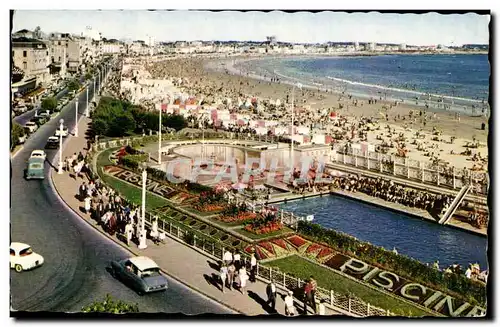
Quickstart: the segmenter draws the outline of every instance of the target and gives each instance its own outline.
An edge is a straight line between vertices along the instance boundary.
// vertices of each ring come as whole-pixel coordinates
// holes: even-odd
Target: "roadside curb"
[[[22,149],[23,151],[24,145],[22,145],[18,147],[16,151],[10,154],[10,158],[13,159],[21,152]]]
[[[49,182],[54,192],[58,197],[61,203],[63,203],[67,208],[93,228],[110,240],[128,252],[138,257],[141,253],[136,253],[133,249],[115,241],[111,236],[104,232],[95,225],[90,221],[82,216],[75,210],[68,205],[61,195],[60,191],[55,185],[53,179],[53,175],[56,171],[51,167]],[[176,276],[169,273],[160,267],[161,271],[168,276],[174,279],[178,282],[187,287],[218,303],[223,306],[228,308],[234,311],[238,314],[246,315],[245,313],[219,300],[212,296],[207,294],[198,288],[187,283],[182,280]],[[168,237],[178,242],[179,241],[169,236]]]

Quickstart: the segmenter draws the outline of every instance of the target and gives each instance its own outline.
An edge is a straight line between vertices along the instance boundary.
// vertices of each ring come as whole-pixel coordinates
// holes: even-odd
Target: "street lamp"
[[[76,100],[75,103],[75,125],[74,132],[75,130],[74,135],[76,137],[78,137],[78,100]]]
[[[161,150],[162,134],[162,113],[163,111],[161,106],[160,104],[159,116],[159,120],[158,137],[158,164],[161,164],[162,156]]]
[[[88,119],[89,115],[89,103],[88,94],[89,90],[87,86],[86,91],[86,116]]]
[[[60,122],[59,131],[60,129],[59,142],[59,159],[58,174],[63,174],[63,170],[62,153],[62,138],[64,126],[63,123],[64,123],[64,119],[60,119],[59,122]]]
[[[291,123],[291,154],[290,152],[291,167],[292,175],[294,171],[294,91],[296,86],[300,89],[302,89],[302,84],[298,83],[293,85],[292,92],[292,100],[291,104],[292,110]]]
[[[139,240],[139,244],[138,248],[141,249],[146,249],[147,247],[146,240],[145,221],[146,199],[146,191],[147,173],[146,168],[147,166],[145,162],[143,162],[142,165],[143,170],[142,175],[142,201],[140,231]]]
[[[93,83],[93,101],[95,101],[96,93],[96,77],[94,74]]]

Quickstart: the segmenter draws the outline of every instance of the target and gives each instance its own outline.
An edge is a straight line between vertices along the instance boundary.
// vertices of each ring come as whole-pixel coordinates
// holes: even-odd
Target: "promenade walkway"
[[[148,240],[148,247],[140,251],[135,244],[128,247],[115,236],[111,236],[103,232],[101,227],[87,214],[82,213],[80,209],[83,205],[75,196],[82,181],[81,179],[75,180],[66,172],[60,176],[56,170],[52,170],[51,175],[54,187],[61,198],[71,209],[83,219],[105,235],[128,250],[133,255],[143,255],[152,258],[161,268],[167,274],[193,289],[243,314],[250,315],[262,315],[269,314],[269,309],[265,303],[267,299],[265,282],[260,280],[254,283],[247,283],[247,296],[236,290],[225,289],[225,293],[222,293],[218,280],[218,269],[216,269],[216,259],[200,252],[195,249],[169,237],[165,240],[165,244],[157,245]],[[79,152],[87,146],[84,136],[89,122],[89,118],[83,117],[79,123],[80,136],[76,138],[71,135],[64,145],[63,158]],[[277,312],[284,315],[284,306],[283,297],[286,292],[282,289],[277,289],[282,296],[278,296],[276,306]],[[296,300],[296,311],[301,313],[302,303]],[[340,314],[327,308],[327,315]]]

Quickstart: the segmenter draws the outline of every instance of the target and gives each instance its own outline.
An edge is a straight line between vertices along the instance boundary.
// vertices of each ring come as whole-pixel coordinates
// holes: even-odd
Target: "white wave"
[[[379,89],[389,91],[408,93],[418,95],[429,96],[450,99],[481,103],[481,100],[477,100],[468,98],[457,97],[453,96],[438,94],[431,93],[412,90],[403,89],[383,86],[383,85],[370,84],[366,83],[352,81],[335,77],[327,76],[328,79],[347,84]]]

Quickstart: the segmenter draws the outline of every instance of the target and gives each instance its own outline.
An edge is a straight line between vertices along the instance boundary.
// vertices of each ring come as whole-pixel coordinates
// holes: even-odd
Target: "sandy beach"
[[[396,139],[403,140],[409,158],[422,161],[431,161],[433,157],[458,168],[469,168],[482,171],[487,170],[488,149],[487,144],[488,130],[488,118],[484,117],[457,116],[454,112],[427,110],[425,113],[423,108],[405,103],[390,103],[377,99],[376,103],[369,104],[367,100],[358,99],[345,95],[303,88],[302,90],[296,89],[294,93],[299,123],[305,123],[319,110],[335,111],[338,115],[346,117],[353,125],[362,118],[371,118],[376,127],[367,132],[365,140],[373,144],[394,143],[387,153],[396,154]],[[232,66],[233,60],[191,58],[152,63],[147,66],[153,78],[182,77],[180,88],[199,98],[204,98],[205,103],[210,103],[222,98],[230,98],[232,103],[254,97],[260,100],[278,99],[282,102],[291,101],[292,86],[287,84],[265,81]],[[461,155],[473,141],[478,142],[479,147],[471,147],[468,155]],[[472,160],[473,154],[480,155],[480,160]],[[356,136],[349,141],[356,142],[360,140]],[[482,122],[486,124],[485,130],[480,129]],[[283,117],[289,117],[288,113],[283,113]],[[236,61],[246,58],[237,58]],[[419,136],[415,136],[418,130]],[[453,136],[454,142],[450,142]]]

